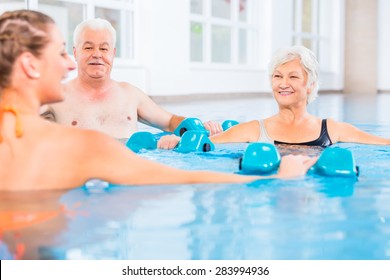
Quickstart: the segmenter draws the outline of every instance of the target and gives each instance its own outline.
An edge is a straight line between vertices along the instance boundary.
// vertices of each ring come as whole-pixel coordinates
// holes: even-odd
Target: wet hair
[[[89,19],[85,20],[76,26],[76,27],[73,34],[73,45],[76,46],[80,43],[80,38],[81,34],[84,30],[88,28],[94,30],[107,30],[111,34],[113,41],[113,46],[115,46],[116,42],[116,32],[110,22],[104,19],[99,18],[95,18],[93,19]]]
[[[54,24],[54,20],[50,17],[40,12],[31,10],[17,10],[3,13],[0,17],[0,90],[10,85],[10,76],[12,72],[13,66],[17,58],[24,52],[31,52],[35,57],[40,57],[43,50],[50,40],[50,35],[48,34],[49,24]]]
[[[318,75],[318,71],[319,65],[317,60],[313,52],[307,48],[303,46],[293,46],[289,47],[282,48],[275,52],[269,64],[269,73],[270,81],[272,81],[272,77],[275,70],[281,65],[296,59],[299,59],[300,63],[304,69],[308,76],[307,82],[307,86],[312,88],[311,92],[308,96],[307,104],[308,104],[315,100],[318,95],[319,82]]]

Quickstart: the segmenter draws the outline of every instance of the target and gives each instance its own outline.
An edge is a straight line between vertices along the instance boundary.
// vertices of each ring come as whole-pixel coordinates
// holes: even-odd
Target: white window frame
[[[126,26],[132,18],[132,28],[128,27],[129,28],[123,28],[120,33],[117,33],[117,37],[127,38],[121,41],[120,49],[124,52],[125,56],[117,57],[115,59],[115,64],[119,66],[125,66],[137,64],[137,55],[138,49],[135,44],[136,32],[136,26],[135,28],[136,20],[135,21],[136,13],[136,1],[132,0],[109,0],[111,1],[103,0],[56,0],[56,2],[65,2],[83,5],[85,5],[85,9],[83,11],[83,20],[95,17],[95,7],[117,10],[123,14],[128,13],[133,15],[129,17],[123,16],[121,18],[121,26]],[[39,8],[38,0],[25,0],[25,2],[27,9],[38,10]],[[129,44],[126,47],[126,42]],[[69,42],[70,45],[73,42]]]
[[[259,48],[260,26],[258,18],[261,16],[254,15],[258,10],[259,0],[248,0],[248,8],[247,21],[245,22],[239,20],[238,12],[239,8],[239,0],[231,0],[231,19],[220,18],[212,16],[212,10],[211,12],[212,0],[203,0],[203,14],[196,14],[189,11],[189,26],[194,22],[199,23],[203,25],[203,62],[197,62],[191,61],[191,57],[189,56],[189,62],[192,68],[221,69],[230,70],[228,69],[260,70]],[[211,30],[213,25],[216,25],[230,28],[232,32],[231,41],[231,52],[230,63],[217,63],[211,61],[212,45]],[[248,31],[247,42],[247,63],[243,64],[239,63],[239,30],[242,29]]]
[[[311,49],[315,54],[320,65],[321,77],[321,89],[325,90],[329,89],[334,90],[340,90],[343,86],[343,66],[344,56],[343,52],[344,46],[344,34],[343,30],[344,24],[344,0],[312,0],[312,21],[311,32],[302,32],[302,12],[303,0],[293,0],[294,8],[293,12],[294,28],[292,35],[292,44],[298,44],[302,43],[302,39],[307,39],[311,40]]]
[[[295,0],[294,3],[295,4],[294,11],[294,24],[295,30],[293,30],[293,45],[303,45],[302,40],[307,39],[311,41],[311,50],[315,53],[318,58],[319,56],[319,47],[324,39],[320,35],[320,28],[319,24],[320,20],[319,0],[312,0],[312,8],[311,15],[312,13],[311,32],[302,32],[302,19],[303,17],[302,12],[303,4],[303,0]]]

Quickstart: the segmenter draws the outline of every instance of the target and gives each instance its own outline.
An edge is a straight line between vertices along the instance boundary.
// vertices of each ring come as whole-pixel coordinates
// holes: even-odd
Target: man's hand
[[[181,138],[180,137],[173,134],[172,135],[168,135],[162,136],[159,140],[157,144],[157,147],[160,149],[164,149],[169,150],[175,148],[179,142]]]
[[[208,122],[204,122],[203,124],[207,131],[208,130],[210,132],[209,136],[212,136],[220,133],[224,131],[223,130],[222,127],[220,123],[211,121],[206,121]]]

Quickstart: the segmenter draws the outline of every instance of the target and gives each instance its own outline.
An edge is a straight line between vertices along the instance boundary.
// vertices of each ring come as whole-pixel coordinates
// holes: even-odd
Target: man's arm
[[[185,118],[185,117],[172,114],[172,116],[169,123],[169,130],[166,130],[172,132],[177,128],[177,127]]]
[[[173,114],[167,111],[158,105],[148,96],[140,90],[138,90],[138,94],[140,102],[137,109],[138,119],[143,123],[163,130],[169,132],[173,132],[176,128],[186,117],[178,115]],[[204,123],[205,128],[210,131],[210,136],[222,132],[222,128],[220,124],[210,121]]]
[[[56,122],[56,116],[53,108],[47,105],[44,105],[40,107],[40,116],[46,120],[53,122]]]
[[[173,114],[167,111],[163,108],[155,103],[152,99],[139,89],[138,88],[136,93],[138,97],[138,105],[137,110],[138,120],[143,123],[160,129],[169,132],[173,132],[175,128],[179,125],[181,121],[185,119],[185,117]]]

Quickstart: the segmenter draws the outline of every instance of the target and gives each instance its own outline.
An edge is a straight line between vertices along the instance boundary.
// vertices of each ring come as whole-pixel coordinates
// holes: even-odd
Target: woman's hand
[[[181,138],[180,137],[173,134],[172,135],[168,135],[162,136],[159,140],[157,144],[157,146],[159,149],[163,149],[170,150],[175,148],[179,142]]]
[[[310,167],[314,165],[316,162],[318,158],[317,157],[313,158],[307,156],[299,155],[289,155],[282,157],[280,165],[277,176],[279,178],[289,178],[302,176],[306,174]]]
[[[204,122],[203,124],[206,130],[208,130],[210,132],[209,136],[212,136],[220,133],[224,131],[223,130],[222,127],[220,123],[211,121],[206,121],[208,122]]]

